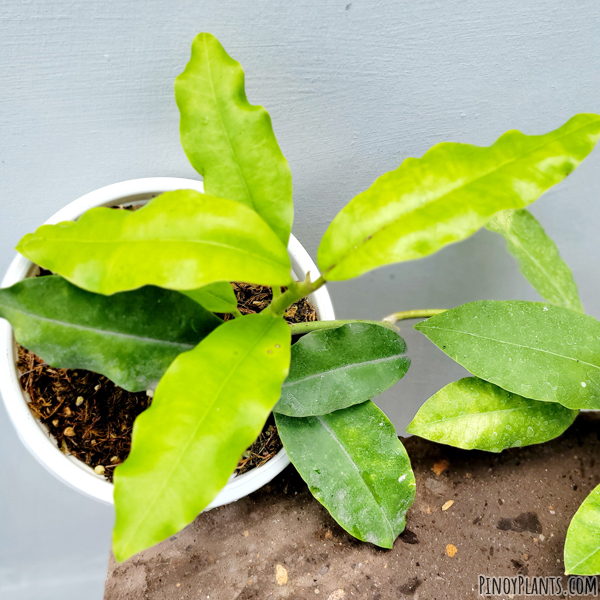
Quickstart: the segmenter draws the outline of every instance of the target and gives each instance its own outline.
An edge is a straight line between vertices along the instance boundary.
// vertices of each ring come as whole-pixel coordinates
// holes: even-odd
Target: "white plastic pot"
[[[8,413],[22,441],[39,462],[60,480],[78,491],[107,504],[113,504],[113,485],[97,474],[86,464],[61,452],[45,427],[33,416],[28,407],[26,397],[20,386],[16,364],[17,348],[12,329],[6,321],[0,319],[0,390]],[[75,220],[88,210],[100,206],[113,206],[126,203],[146,201],[164,192],[180,189],[204,190],[200,181],[178,178],[145,178],[122,182],[104,187],[83,196],[68,205],[51,217],[46,223],[53,224],[67,220]],[[212,508],[235,501],[255,491],[270,481],[289,464],[289,459],[284,449],[264,465],[239,476],[232,476],[226,486],[211,504]],[[301,280],[310,271],[313,280],[319,276],[318,269],[299,241],[292,235],[289,242],[288,250],[295,275]],[[35,265],[19,254],[12,262],[2,282],[2,287],[7,287],[31,275]],[[334,320],[334,310],[327,290],[323,286],[309,297],[321,320]]]

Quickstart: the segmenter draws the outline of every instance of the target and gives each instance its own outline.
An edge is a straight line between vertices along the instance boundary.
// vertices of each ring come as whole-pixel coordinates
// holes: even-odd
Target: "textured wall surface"
[[[3,0],[0,10],[0,190],[0,272],[7,268],[16,242],[62,206],[89,191],[116,181],[148,176],[195,176],[178,143],[178,116],[172,93],[173,79],[185,65],[194,33],[211,30],[246,68],[249,100],[266,105],[294,175],[296,214],[294,232],[313,256],[328,222],[343,205],[381,174],[442,140],[489,144],[509,128],[537,134],[557,127],[576,112],[600,112],[600,5],[594,0],[421,1],[375,0],[304,2],[188,0],[160,1]],[[112,523],[112,511],[72,492],[43,470],[22,446],[0,406],[0,598],[10,600],[101,599]],[[398,309],[453,306],[476,299],[537,299],[496,236],[484,231],[425,260],[386,268],[353,281],[329,286],[339,318],[379,318]],[[596,231],[600,218],[600,153],[598,149],[569,179],[544,196],[532,209],[559,245],[580,286],[583,303],[590,314],[600,318],[600,242]],[[406,379],[379,400],[401,431],[423,400],[463,372],[406,324],[403,328],[414,363]]]

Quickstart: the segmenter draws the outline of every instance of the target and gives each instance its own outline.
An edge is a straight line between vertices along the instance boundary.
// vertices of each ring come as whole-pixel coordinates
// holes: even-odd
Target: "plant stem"
[[[236,318],[242,317],[244,315],[236,308],[234,308],[231,312],[232,315]]]
[[[383,319],[384,322],[392,323],[402,320],[414,319],[419,318],[426,318],[434,316],[444,312],[448,309],[418,309],[414,310],[402,311],[394,313],[388,316]]]
[[[302,334],[317,330],[321,330],[339,327],[346,324],[355,323],[373,324],[395,330],[397,329],[394,324],[390,322],[366,320],[332,320],[328,321],[318,321],[294,323],[290,325],[291,329],[292,335]]]
[[[308,273],[304,282],[293,282],[283,294],[273,300],[268,309],[275,315],[280,316],[284,314],[288,307],[315,291],[325,284],[323,277],[319,277],[315,282],[310,282],[310,273]]]

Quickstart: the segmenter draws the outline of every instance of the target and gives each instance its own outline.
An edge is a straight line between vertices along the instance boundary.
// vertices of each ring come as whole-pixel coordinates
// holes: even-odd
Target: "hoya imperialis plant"
[[[397,319],[433,317],[418,327],[477,377],[448,386],[426,403],[411,426],[414,433],[449,443],[492,450],[546,441],[566,430],[579,408],[600,406],[594,375],[600,364],[599,323],[582,313],[570,272],[539,225],[525,208],[574,170],[591,151],[600,136],[600,116],[582,113],[548,134],[532,136],[510,130],[489,147],[450,143],[437,144],[420,159],[409,158],[348,203],[330,224],[317,251],[321,276],[295,282],[286,248],[293,221],[291,173],[274,135],[269,114],[246,100],[243,71],[212,35],[202,33],[194,40],[191,60],[176,82],[175,93],[181,116],[181,143],[194,168],[203,176],[205,193],[183,190],[162,194],[134,213],[95,207],[77,221],[44,226],[20,240],[18,251],[54,275],[23,281],[0,292],[0,315],[12,322],[17,341],[55,367],[92,369],[132,392],[156,388],[151,406],[135,420],[130,456],[115,470],[114,554],[120,561],[172,535],[193,520],[224,487],[241,454],[256,438],[272,411],[286,452],[313,493],[342,527],[357,538],[389,549],[404,527],[406,513],[415,497],[415,481],[407,455],[389,420],[370,399],[402,379],[409,366],[405,344],[395,328]],[[438,310],[402,311],[383,321],[329,321],[288,325],[283,316],[290,306],[330,281],[349,280],[381,266],[425,257],[485,226],[504,235],[524,274],[552,304],[524,302],[478,302],[445,312]],[[261,314],[243,316],[237,309],[231,280],[273,287],[273,301]],[[235,318],[224,322],[213,313],[231,313]],[[591,508],[578,518],[585,524]],[[293,346],[292,335],[304,334]]]

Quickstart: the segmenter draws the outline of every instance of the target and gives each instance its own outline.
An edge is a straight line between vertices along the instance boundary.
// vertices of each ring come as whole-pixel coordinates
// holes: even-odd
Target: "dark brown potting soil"
[[[137,393],[128,392],[116,386],[104,376],[81,369],[58,369],[51,367],[34,354],[20,346],[18,364],[22,388],[30,395],[29,406],[34,415],[46,425],[62,451],[76,457],[93,468],[111,482],[115,467],[125,460],[130,451],[132,427],[136,417],[151,404],[151,399],[145,392]],[[237,466],[236,473],[240,474],[265,463],[277,453],[282,447],[274,421],[271,417],[257,439],[244,453]],[[239,309],[244,314],[259,313],[269,304],[272,297],[270,288],[239,283],[233,283]],[[289,308],[284,318],[290,323],[316,320],[316,312],[308,300],[304,299]],[[227,321],[231,315],[222,315]]]
[[[324,600],[465,600],[478,598],[478,576],[562,576],[562,586],[567,586],[563,562],[564,539],[570,520],[586,496],[600,481],[600,415],[588,413],[581,415],[563,436],[546,444],[508,450],[500,454],[458,450],[413,437],[403,440],[412,461],[417,483],[417,497],[407,516],[407,528],[390,551],[357,541],[341,529],[311,494],[295,470],[290,466],[268,486],[235,503],[201,514],[190,526],[172,538],[118,565],[111,556],[105,590],[105,600],[273,600],[277,599],[302,600],[317,598]],[[525,598],[500,594],[496,599]]]

